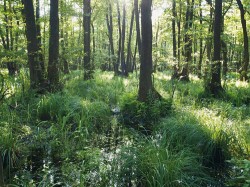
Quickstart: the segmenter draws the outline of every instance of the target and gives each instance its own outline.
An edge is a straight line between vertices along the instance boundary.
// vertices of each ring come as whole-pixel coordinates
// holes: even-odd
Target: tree
[[[126,27],[126,7],[125,9],[126,5],[124,1],[123,6],[123,14],[122,23],[121,38],[121,64],[122,74],[123,76],[127,76],[126,68],[125,55],[125,43]]]
[[[50,27],[49,46],[49,54],[48,73],[48,77],[49,83],[52,89],[56,88],[59,84],[59,25],[58,6],[58,0],[50,0]]]
[[[42,52],[42,39],[41,32],[40,17],[40,0],[36,0],[36,21],[37,37],[40,51],[39,54],[39,59],[40,57],[39,61],[41,64],[42,71],[45,71],[44,58]]]
[[[175,30],[176,21],[175,21],[177,16],[176,9],[176,0],[172,0],[172,16],[173,14],[172,23],[172,29],[173,45],[173,57],[175,61],[177,56],[176,40],[176,28]]]
[[[36,27],[33,2],[32,0],[23,0],[24,9],[23,14],[24,12],[24,17],[26,24],[26,32],[27,42],[28,58],[30,77],[30,87],[34,89],[43,89],[44,77],[44,73],[42,70],[41,64],[39,61],[39,54],[40,50],[39,49],[39,45],[37,37]]]
[[[140,28],[139,17],[139,13],[138,0],[134,0],[134,9],[135,17],[136,27],[137,39],[136,39],[137,41],[139,56],[141,56],[141,33]]]
[[[0,186],[4,186],[4,177],[3,166],[2,155],[0,155]]]
[[[111,3],[109,0],[108,11],[106,14],[106,20],[108,31],[108,35],[110,48],[111,54],[111,62],[112,62],[115,74],[116,76],[118,73],[118,67],[117,62],[115,62],[114,58],[115,54],[114,51],[113,34],[113,22],[112,7]]]
[[[209,87],[211,95],[218,96],[223,90],[223,89],[221,85],[221,64],[220,60],[221,60],[220,56],[221,52],[221,35],[222,17],[222,1],[220,0],[216,0],[215,3],[215,10],[214,29],[214,46],[213,61],[211,69],[212,71],[211,79]]]
[[[84,79],[87,80],[93,78],[93,68],[92,68],[90,55],[91,55],[90,43],[91,29],[91,9],[90,0],[85,0],[83,1],[84,13],[83,21],[84,25]]]
[[[192,59],[192,38],[190,32],[190,31],[192,28],[193,22],[194,0],[191,1],[191,4],[190,1],[191,0],[187,0],[187,4],[186,17],[184,29],[185,29],[184,44],[184,49],[185,63],[180,74],[180,80],[187,81],[189,81],[189,63],[191,63]]]
[[[151,12],[152,0],[142,0],[141,5],[141,21],[142,41],[142,47],[140,63],[140,69],[139,86],[138,99],[139,101],[146,102],[150,93],[153,94],[154,90],[153,88],[152,77],[153,68],[152,67],[152,27]]]
[[[239,8],[240,9],[241,21],[243,31],[244,45],[244,49],[243,64],[240,70],[240,80],[248,80],[247,74],[249,63],[249,52],[248,37],[246,23],[245,17],[244,14],[245,16],[245,11],[242,3],[241,0],[236,0]]]

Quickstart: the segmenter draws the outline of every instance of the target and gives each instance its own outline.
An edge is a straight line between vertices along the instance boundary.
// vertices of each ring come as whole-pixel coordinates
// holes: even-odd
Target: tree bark
[[[59,84],[59,26],[58,7],[58,0],[50,0],[50,27],[49,46],[49,54],[48,73],[48,78],[50,85],[52,89],[56,89],[56,88]]]
[[[199,60],[197,69],[198,73],[198,77],[201,78],[202,76],[201,68],[202,68],[203,52],[203,40],[202,36],[200,36],[199,43],[200,43],[199,46]],[[202,9],[201,0],[199,1],[200,15],[200,25],[202,29],[203,22],[202,18],[203,19]]]
[[[0,153],[0,186],[4,186],[4,178],[3,165],[2,156]]]
[[[24,16],[26,24],[26,33],[27,41],[28,59],[30,75],[30,87],[34,89],[43,89],[44,77],[44,75],[42,71],[41,65],[39,61],[39,46],[37,38],[36,26],[35,19],[33,1],[29,0],[22,0],[22,1],[24,5]]]
[[[186,20],[185,25],[185,36],[184,40],[185,44],[184,46],[185,56],[185,63],[182,69],[182,71],[180,75],[180,80],[187,81],[189,81],[189,63],[191,63],[192,59],[192,38],[189,32],[192,28],[193,22],[193,14],[194,4],[194,0],[190,3],[190,0],[187,0]]]
[[[36,21],[37,37],[40,51],[39,54],[39,59],[41,66],[43,72],[45,72],[44,57],[43,58],[42,47],[42,41],[41,32],[40,17],[40,0],[36,0]]]
[[[176,11],[176,1],[174,0],[172,0],[172,16],[173,14],[172,23],[172,34],[173,40],[172,38],[173,42],[173,57],[175,61],[177,56],[176,40],[176,28],[175,30],[176,21],[175,21],[177,16]]]
[[[117,0],[117,10],[118,26],[118,47],[117,56],[117,60],[115,70],[115,75],[118,75],[119,73],[119,68],[121,57],[121,48],[122,38],[121,23],[121,17],[120,12],[119,1]]]
[[[87,80],[92,79],[93,77],[93,69],[91,63],[91,51],[90,46],[91,38],[90,40],[91,34],[91,9],[90,0],[84,0],[83,3],[84,1],[83,7],[84,5],[84,16],[83,20],[84,24],[84,79]]]
[[[142,46],[140,68],[139,88],[138,99],[139,101],[146,102],[150,93],[153,91],[152,76],[152,29],[151,10],[152,0],[142,0],[141,7],[141,18],[142,38]]]
[[[127,55],[126,64],[127,70],[126,68],[127,73],[132,72],[132,65],[131,58],[132,60],[131,56],[132,52],[131,51],[131,42],[133,30],[134,16],[134,8],[132,11],[131,20],[130,27],[129,36],[127,48]]]
[[[109,1],[108,13],[106,15],[106,20],[108,31],[108,35],[110,47],[111,55],[111,62],[113,65],[114,70],[115,74],[118,74],[118,67],[116,62],[114,58],[115,54],[114,50],[113,35],[113,21],[112,10],[112,6],[110,2]]]
[[[223,91],[223,89],[221,85],[221,64],[220,60],[221,60],[220,56],[221,52],[221,36],[222,18],[222,1],[220,0],[216,0],[215,3],[215,10],[214,29],[214,47],[213,60],[211,70],[212,68],[212,72],[210,84],[210,91],[212,95],[217,96]]]
[[[135,16],[136,28],[137,38],[138,48],[139,58],[141,55],[141,35],[140,26],[139,15],[139,11],[138,0],[134,0],[134,10]]]
[[[245,16],[245,11],[242,3],[241,0],[236,0],[239,8],[240,9],[241,21],[243,31],[244,43],[244,49],[243,64],[240,70],[240,79],[241,81],[246,80],[244,81],[248,80],[247,71],[248,73],[249,59],[249,50],[248,37],[246,23]]]
[[[123,12],[122,27],[121,45],[121,62],[122,74],[123,76],[127,76],[127,73],[126,68],[127,70],[125,59],[125,41],[126,25],[126,5],[124,1],[123,6]]]

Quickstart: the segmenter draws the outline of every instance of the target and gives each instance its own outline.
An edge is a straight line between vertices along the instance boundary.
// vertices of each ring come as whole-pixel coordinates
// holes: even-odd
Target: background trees
[[[59,12],[60,20],[59,31],[56,21],[54,25],[56,14],[50,16],[50,5],[53,11],[53,2],[46,0],[37,0],[32,2],[34,12],[29,15],[35,16],[36,32],[30,25],[25,9],[20,2],[16,0],[5,0],[0,3],[1,13],[0,18],[0,48],[1,66],[7,68],[10,75],[14,75],[21,65],[25,67],[25,31],[27,27],[27,32],[35,32],[38,47],[29,50],[37,50],[39,54],[38,64],[33,62],[37,67],[29,73],[34,81],[34,72],[38,71],[41,77],[48,78],[50,82],[59,82],[60,69],[66,73],[75,69],[85,69],[85,79],[90,78],[94,68],[110,71],[114,71],[116,75],[128,76],[130,72],[138,71],[140,67],[139,61],[142,53],[141,28],[139,17],[143,18],[141,8],[142,1],[134,0],[123,1],[119,0],[91,1],[69,0],[60,2]],[[249,17],[247,7],[247,2],[223,0],[221,18],[221,44],[215,44],[212,37],[219,26],[218,17],[215,8],[215,1],[195,0],[178,0],[168,3],[162,0],[158,0],[152,3],[152,64],[153,70],[171,70],[171,66],[176,65],[179,78],[188,80],[188,73],[196,74],[210,83],[215,83],[214,75],[220,76],[212,62],[212,54],[218,52],[215,47],[221,47],[221,53],[216,55],[220,60],[216,67],[222,64],[223,79],[227,78],[227,71],[240,73],[242,80],[247,80],[249,58],[247,30],[249,26],[246,21]],[[52,55],[53,46],[57,46],[60,56]],[[59,36],[50,36],[50,32]],[[27,25],[23,21],[23,17],[27,21]],[[27,46],[31,43],[27,36],[28,41]],[[58,63],[55,67],[52,61]]]

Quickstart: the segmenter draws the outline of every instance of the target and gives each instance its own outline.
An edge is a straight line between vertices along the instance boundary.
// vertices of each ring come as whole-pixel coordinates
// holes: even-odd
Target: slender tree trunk
[[[8,1],[8,5],[6,0],[4,0],[4,12],[5,30],[6,46],[5,50],[9,51],[13,51],[13,44],[14,38],[13,40],[12,17],[12,6],[10,1]],[[7,64],[8,72],[10,76],[14,76],[15,75],[17,71],[17,67],[15,62],[12,61],[14,60],[10,60]]]
[[[176,21],[175,21],[177,17],[176,8],[176,0],[172,0],[172,16],[173,14],[172,23],[172,29],[173,45],[173,57],[175,61],[177,56],[176,40],[176,28],[175,30]]]
[[[215,0],[215,11],[214,30],[214,46],[213,61],[211,69],[212,71],[211,79],[210,84],[210,91],[214,96],[218,96],[223,90],[222,86],[221,85],[221,64],[220,60],[221,60],[220,56],[221,52],[221,36],[222,18],[222,1],[220,0]]]
[[[177,57],[178,55],[178,70],[180,67],[181,53],[181,22],[182,16],[181,18],[182,12],[182,5],[180,1],[179,10],[179,18],[177,23],[178,33],[178,49],[177,53],[178,51]]]
[[[2,156],[0,153],[0,186],[4,187],[2,186],[4,186],[4,178],[3,165]]]
[[[249,59],[249,49],[248,38],[246,22],[245,17],[245,11],[242,3],[241,0],[236,0],[239,8],[240,9],[241,21],[243,31],[244,43],[244,52],[243,61],[243,65],[240,70],[240,80],[248,80],[247,71],[248,73]]]
[[[122,74],[123,76],[127,76],[126,68],[125,55],[125,41],[126,25],[126,7],[125,9],[126,5],[124,1],[123,6],[123,13],[122,28],[122,34],[121,49],[121,62]]]
[[[146,102],[151,91],[152,92],[153,91],[152,74],[152,29],[151,10],[152,0],[142,0],[141,7],[141,18],[142,38],[142,49],[140,70],[139,87],[138,99],[141,101]]]
[[[202,76],[201,70],[202,66],[203,54],[203,40],[202,36],[200,36],[199,43],[199,60],[197,69],[198,71],[198,77],[201,78]],[[200,26],[202,29],[203,22],[202,18],[203,19],[202,9],[201,0],[199,1],[200,15]]]
[[[132,72],[132,68],[131,55],[132,51],[131,53],[131,42],[133,31],[134,15],[134,8],[132,11],[131,20],[130,27],[129,36],[127,48],[127,57],[126,62],[127,70],[125,71],[129,72]]]
[[[115,73],[117,72],[118,74],[114,74],[117,75],[119,74],[119,68],[120,63],[121,59],[121,50],[122,46],[121,48],[122,44],[121,46],[122,42],[122,37],[121,22],[120,9],[119,5],[119,1],[117,0],[117,12],[118,16],[117,14],[118,18],[118,46],[117,57],[117,61],[115,69]]]
[[[118,72],[118,67],[114,58],[115,54],[114,50],[113,35],[113,21],[112,10],[112,6],[110,2],[109,3],[108,13],[106,15],[106,20],[108,31],[108,35],[110,47],[111,55],[111,62],[113,65],[114,71],[117,76]]]
[[[63,64],[60,64],[61,69],[63,69],[63,73],[66,74],[70,73],[69,72],[69,69],[68,62],[66,58],[67,50],[66,52],[66,47],[68,40],[68,34],[65,34],[64,26],[65,27],[64,21],[66,21],[63,19],[67,19],[64,17],[66,16],[61,13],[60,20],[61,30],[60,32],[61,44],[61,60]],[[60,1],[60,7],[61,9],[65,8],[63,2],[64,1]]]
[[[139,58],[141,55],[141,47],[142,49],[141,44],[141,35],[140,26],[139,15],[139,11],[138,0],[134,0],[134,11],[135,15],[136,29],[137,37],[136,37],[138,45]]]
[[[224,78],[225,80],[226,78],[226,77],[228,70],[228,54],[227,45],[223,39],[221,42],[221,43],[223,58],[223,69],[222,74]]]
[[[95,32],[95,28],[93,23],[91,23],[92,33],[92,59],[91,57],[92,65],[92,69],[94,69],[94,65],[95,59],[95,57],[94,59],[96,51],[96,47]]]
[[[50,27],[49,46],[49,54],[48,73],[48,79],[52,89],[55,89],[59,84],[59,26],[58,7],[58,0],[50,0]]]
[[[180,75],[180,80],[187,81],[189,81],[189,64],[191,63],[192,59],[192,42],[193,44],[192,38],[189,32],[192,28],[193,22],[193,14],[194,0],[190,3],[190,0],[187,0],[187,9],[186,14],[185,31],[185,36],[184,40],[185,44],[184,46],[185,54],[185,63],[182,69],[182,71]]]
[[[83,0],[84,4],[83,3],[84,9],[84,45],[84,78],[85,80],[92,79],[93,77],[93,69],[91,63],[91,51],[90,46],[91,38],[90,40],[91,34],[91,9],[90,0]]]
[[[43,58],[42,47],[42,38],[41,33],[40,18],[40,0],[36,0],[36,21],[37,37],[40,50],[39,55],[39,59],[41,66],[43,72],[45,72],[44,57]]]
[[[27,43],[28,57],[30,76],[30,87],[34,89],[44,89],[43,87],[44,79],[44,75],[42,71],[41,65],[39,62],[39,46],[37,38],[36,27],[33,2],[29,0],[22,0],[22,1],[24,5],[24,16],[26,24],[26,31]]]

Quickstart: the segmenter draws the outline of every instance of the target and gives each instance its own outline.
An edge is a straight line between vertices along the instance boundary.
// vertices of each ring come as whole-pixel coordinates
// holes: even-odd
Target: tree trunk
[[[177,46],[178,44],[178,49],[177,53],[178,51],[177,57],[178,55],[178,70],[180,67],[181,53],[181,21],[182,9],[182,5],[180,1],[179,10],[179,18],[177,22],[178,34],[178,41]]]
[[[4,178],[3,165],[2,155],[0,153],[0,186],[4,187],[2,186],[4,186]]]
[[[65,15],[61,14],[60,19],[61,25],[60,38],[62,39],[61,42],[61,49],[62,47],[61,54],[61,60],[63,64],[60,64],[61,69],[63,69],[63,73],[65,74],[69,74],[69,69],[68,62],[66,58],[67,51],[66,50],[66,46],[68,43],[68,34],[65,34],[64,26],[65,27],[64,21]],[[65,8],[64,3],[63,5],[63,1],[60,2],[60,7],[61,9]]]
[[[221,52],[221,36],[222,18],[222,1],[220,0],[216,0],[215,3],[215,10],[214,29],[214,46],[213,61],[211,69],[212,71],[211,79],[210,84],[210,91],[212,95],[217,96],[223,91],[223,89],[221,85],[221,64],[220,60],[221,60],[220,56]]]
[[[122,74],[123,76],[127,76],[125,57],[125,41],[126,25],[126,7],[125,9],[126,5],[124,1],[123,6],[123,13],[122,28],[121,46],[121,62]]]
[[[134,16],[134,8],[132,11],[131,20],[130,27],[129,36],[127,48],[127,55],[126,64],[127,70],[125,71],[129,72],[132,72],[132,68],[131,55],[132,51],[131,53],[131,42],[133,30]]]
[[[225,80],[226,78],[226,77],[228,69],[228,54],[227,45],[223,39],[221,42],[221,43],[223,58],[223,69],[222,74],[224,78]]]
[[[137,40],[138,46],[139,58],[141,55],[141,47],[142,49],[141,44],[141,35],[140,26],[139,15],[139,11],[138,0],[134,0],[134,4],[135,20],[136,24]]]
[[[50,0],[50,27],[49,46],[49,54],[48,73],[48,78],[50,85],[52,89],[56,89],[56,88],[59,84],[59,26],[58,7],[58,0]]]
[[[242,3],[241,0],[236,0],[240,10],[241,20],[242,27],[243,31],[244,43],[244,52],[243,61],[243,65],[240,70],[240,80],[244,81],[248,80],[247,71],[248,73],[249,59],[249,52],[248,37],[246,23],[245,16],[244,18],[245,11]]]
[[[45,72],[44,57],[43,58],[42,47],[42,40],[41,33],[40,18],[40,0],[36,0],[36,21],[37,37],[40,51],[39,54],[39,61],[41,65],[42,71]]]
[[[118,68],[116,68],[117,66],[116,62],[114,58],[115,55],[114,51],[113,34],[113,21],[112,10],[112,6],[110,2],[109,1],[108,13],[106,15],[106,20],[108,31],[108,35],[110,47],[111,54],[110,59],[111,57],[111,62],[113,65],[114,70],[115,74],[118,74]]]
[[[91,51],[90,46],[91,38],[90,40],[91,32],[91,9],[90,0],[85,0],[83,1],[84,11],[84,16],[83,20],[84,24],[84,78],[85,80],[92,79],[93,77],[93,70],[90,59]]]
[[[153,91],[152,76],[152,29],[151,10],[152,0],[142,0],[141,7],[141,18],[142,38],[142,49],[140,70],[139,87],[138,100],[144,102],[146,102],[150,93]]]
[[[172,29],[173,45],[173,59],[176,60],[177,55],[176,40],[176,28],[175,30],[176,21],[175,21],[177,16],[176,11],[176,1],[174,0],[172,0],[172,16],[173,14],[172,23]]]
[[[121,57],[121,48],[122,38],[121,23],[120,9],[119,5],[119,1],[117,0],[117,12],[118,16],[117,14],[118,18],[118,47],[117,56],[117,60],[115,68],[115,75],[118,75],[119,73],[119,68]]]
[[[198,77],[201,78],[202,76],[201,68],[202,68],[203,52],[203,40],[202,36],[200,36],[199,43],[199,60],[197,68],[198,73]],[[203,19],[202,9],[201,0],[199,1],[200,15],[200,27],[202,28],[203,23],[202,19]]]
[[[39,61],[39,46],[37,38],[36,26],[35,19],[33,2],[29,0],[22,0],[22,1],[24,5],[24,16],[26,24],[26,31],[27,43],[28,57],[30,76],[30,87],[34,89],[43,89],[44,77],[44,75],[42,71],[41,64]]]
[[[184,46],[185,56],[185,63],[182,69],[182,71],[180,75],[180,80],[187,81],[189,81],[189,64],[191,63],[192,59],[192,38],[189,32],[192,28],[193,22],[193,14],[194,0],[192,0],[191,5],[189,1],[190,0],[187,0],[187,8],[186,15],[185,30],[185,36],[184,40],[185,44]]]

